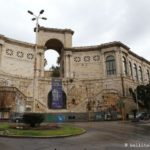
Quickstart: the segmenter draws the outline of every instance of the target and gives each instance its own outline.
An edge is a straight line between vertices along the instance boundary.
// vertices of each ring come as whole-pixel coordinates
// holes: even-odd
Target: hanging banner
[[[52,81],[52,109],[59,109],[63,108],[63,102],[62,87],[62,80],[57,78],[53,78]]]

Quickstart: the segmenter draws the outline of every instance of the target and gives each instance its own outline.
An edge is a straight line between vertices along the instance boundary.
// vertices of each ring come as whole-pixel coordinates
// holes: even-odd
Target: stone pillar
[[[71,55],[72,57],[72,52],[66,52],[65,57],[65,77],[70,78],[71,78],[71,70],[72,64],[72,60]]]
[[[43,61],[42,63],[42,58],[43,54],[41,50],[38,50],[37,52],[37,56],[36,69],[36,75],[37,77],[41,77],[42,65]]]
[[[60,57],[60,77],[64,77],[65,76],[64,73],[64,49],[62,47],[61,52],[61,53],[59,57]]]
[[[2,45],[0,43],[0,68],[1,68],[2,56]]]
[[[106,62],[104,53],[102,53],[101,56],[102,70],[103,68],[102,73],[102,78],[105,78],[107,76],[106,71]]]
[[[4,47],[5,42],[1,40],[0,41],[0,68],[2,68],[3,64],[2,66],[3,60],[2,62],[3,59]]]
[[[64,32],[64,46],[68,48],[72,47],[72,33],[70,33],[66,32],[65,34]]]
[[[39,54],[39,74],[40,72],[39,76],[41,77],[44,77],[44,54],[45,53],[41,52]]]
[[[129,63],[129,57],[127,53],[126,59],[127,71],[127,76],[130,76],[130,72]]]
[[[65,73],[64,73],[66,78],[70,77],[69,76],[68,71],[68,61],[69,63],[68,59],[68,55],[66,53],[65,58]]]
[[[116,63],[116,72],[117,76],[120,76],[121,72],[121,68],[120,65],[122,65],[122,62],[119,62],[123,59],[120,58],[120,53],[119,48],[116,52],[115,56],[116,58],[115,57]]]
[[[69,77],[72,78],[73,78],[73,71],[72,58],[72,54],[70,54],[69,60],[70,58],[69,65],[69,69],[70,73]]]
[[[122,76],[123,74],[123,70],[122,57],[122,50],[120,48],[118,56],[118,68],[120,71],[118,73],[119,76]]]
[[[37,67],[36,65],[37,73],[37,77],[39,77],[40,73],[40,52],[38,50],[37,55],[37,65],[36,63]]]

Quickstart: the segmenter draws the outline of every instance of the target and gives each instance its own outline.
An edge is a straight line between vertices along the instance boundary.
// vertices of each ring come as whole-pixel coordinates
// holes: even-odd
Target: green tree
[[[134,91],[130,88],[129,90],[133,98],[133,99],[136,103],[137,100],[140,105],[139,101],[140,102],[141,101],[146,109],[149,111],[150,109],[150,84],[146,84],[148,85],[140,85],[136,87],[135,91]],[[137,93],[137,97],[136,95]]]
[[[27,113],[23,114],[23,119],[25,123],[30,125],[31,127],[35,127],[36,125],[40,125],[44,120],[44,114],[40,113]]]
[[[60,67],[58,66],[53,66],[51,67],[52,73],[52,77],[60,77]]]
[[[145,108],[149,111],[150,107],[150,84],[146,84],[148,85],[141,85],[137,86],[136,91],[137,89],[137,99],[142,101],[144,104]]]

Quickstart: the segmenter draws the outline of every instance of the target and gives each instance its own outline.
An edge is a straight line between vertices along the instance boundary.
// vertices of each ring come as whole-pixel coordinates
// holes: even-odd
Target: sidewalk
[[[150,126],[150,120],[140,120],[139,123],[141,125],[143,125]]]
[[[131,120],[123,120],[125,121],[120,121],[120,123],[128,124],[132,124],[143,125],[150,126],[150,120],[142,120],[135,122],[134,122]]]

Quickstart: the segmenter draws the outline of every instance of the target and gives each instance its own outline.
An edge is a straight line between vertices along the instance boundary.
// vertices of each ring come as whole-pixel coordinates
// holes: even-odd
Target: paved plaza
[[[88,131],[84,134],[79,136],[63,138],[55,138],[43,139],[21,138],[6,138],[0,137],[0,150],[131,150],[146,150],[150,149],[150,126],[148,125],[136,124],[129,122],[113,122],[110,121],[106,122],[93,122],[75,123],[73,124],[84,128]]]

